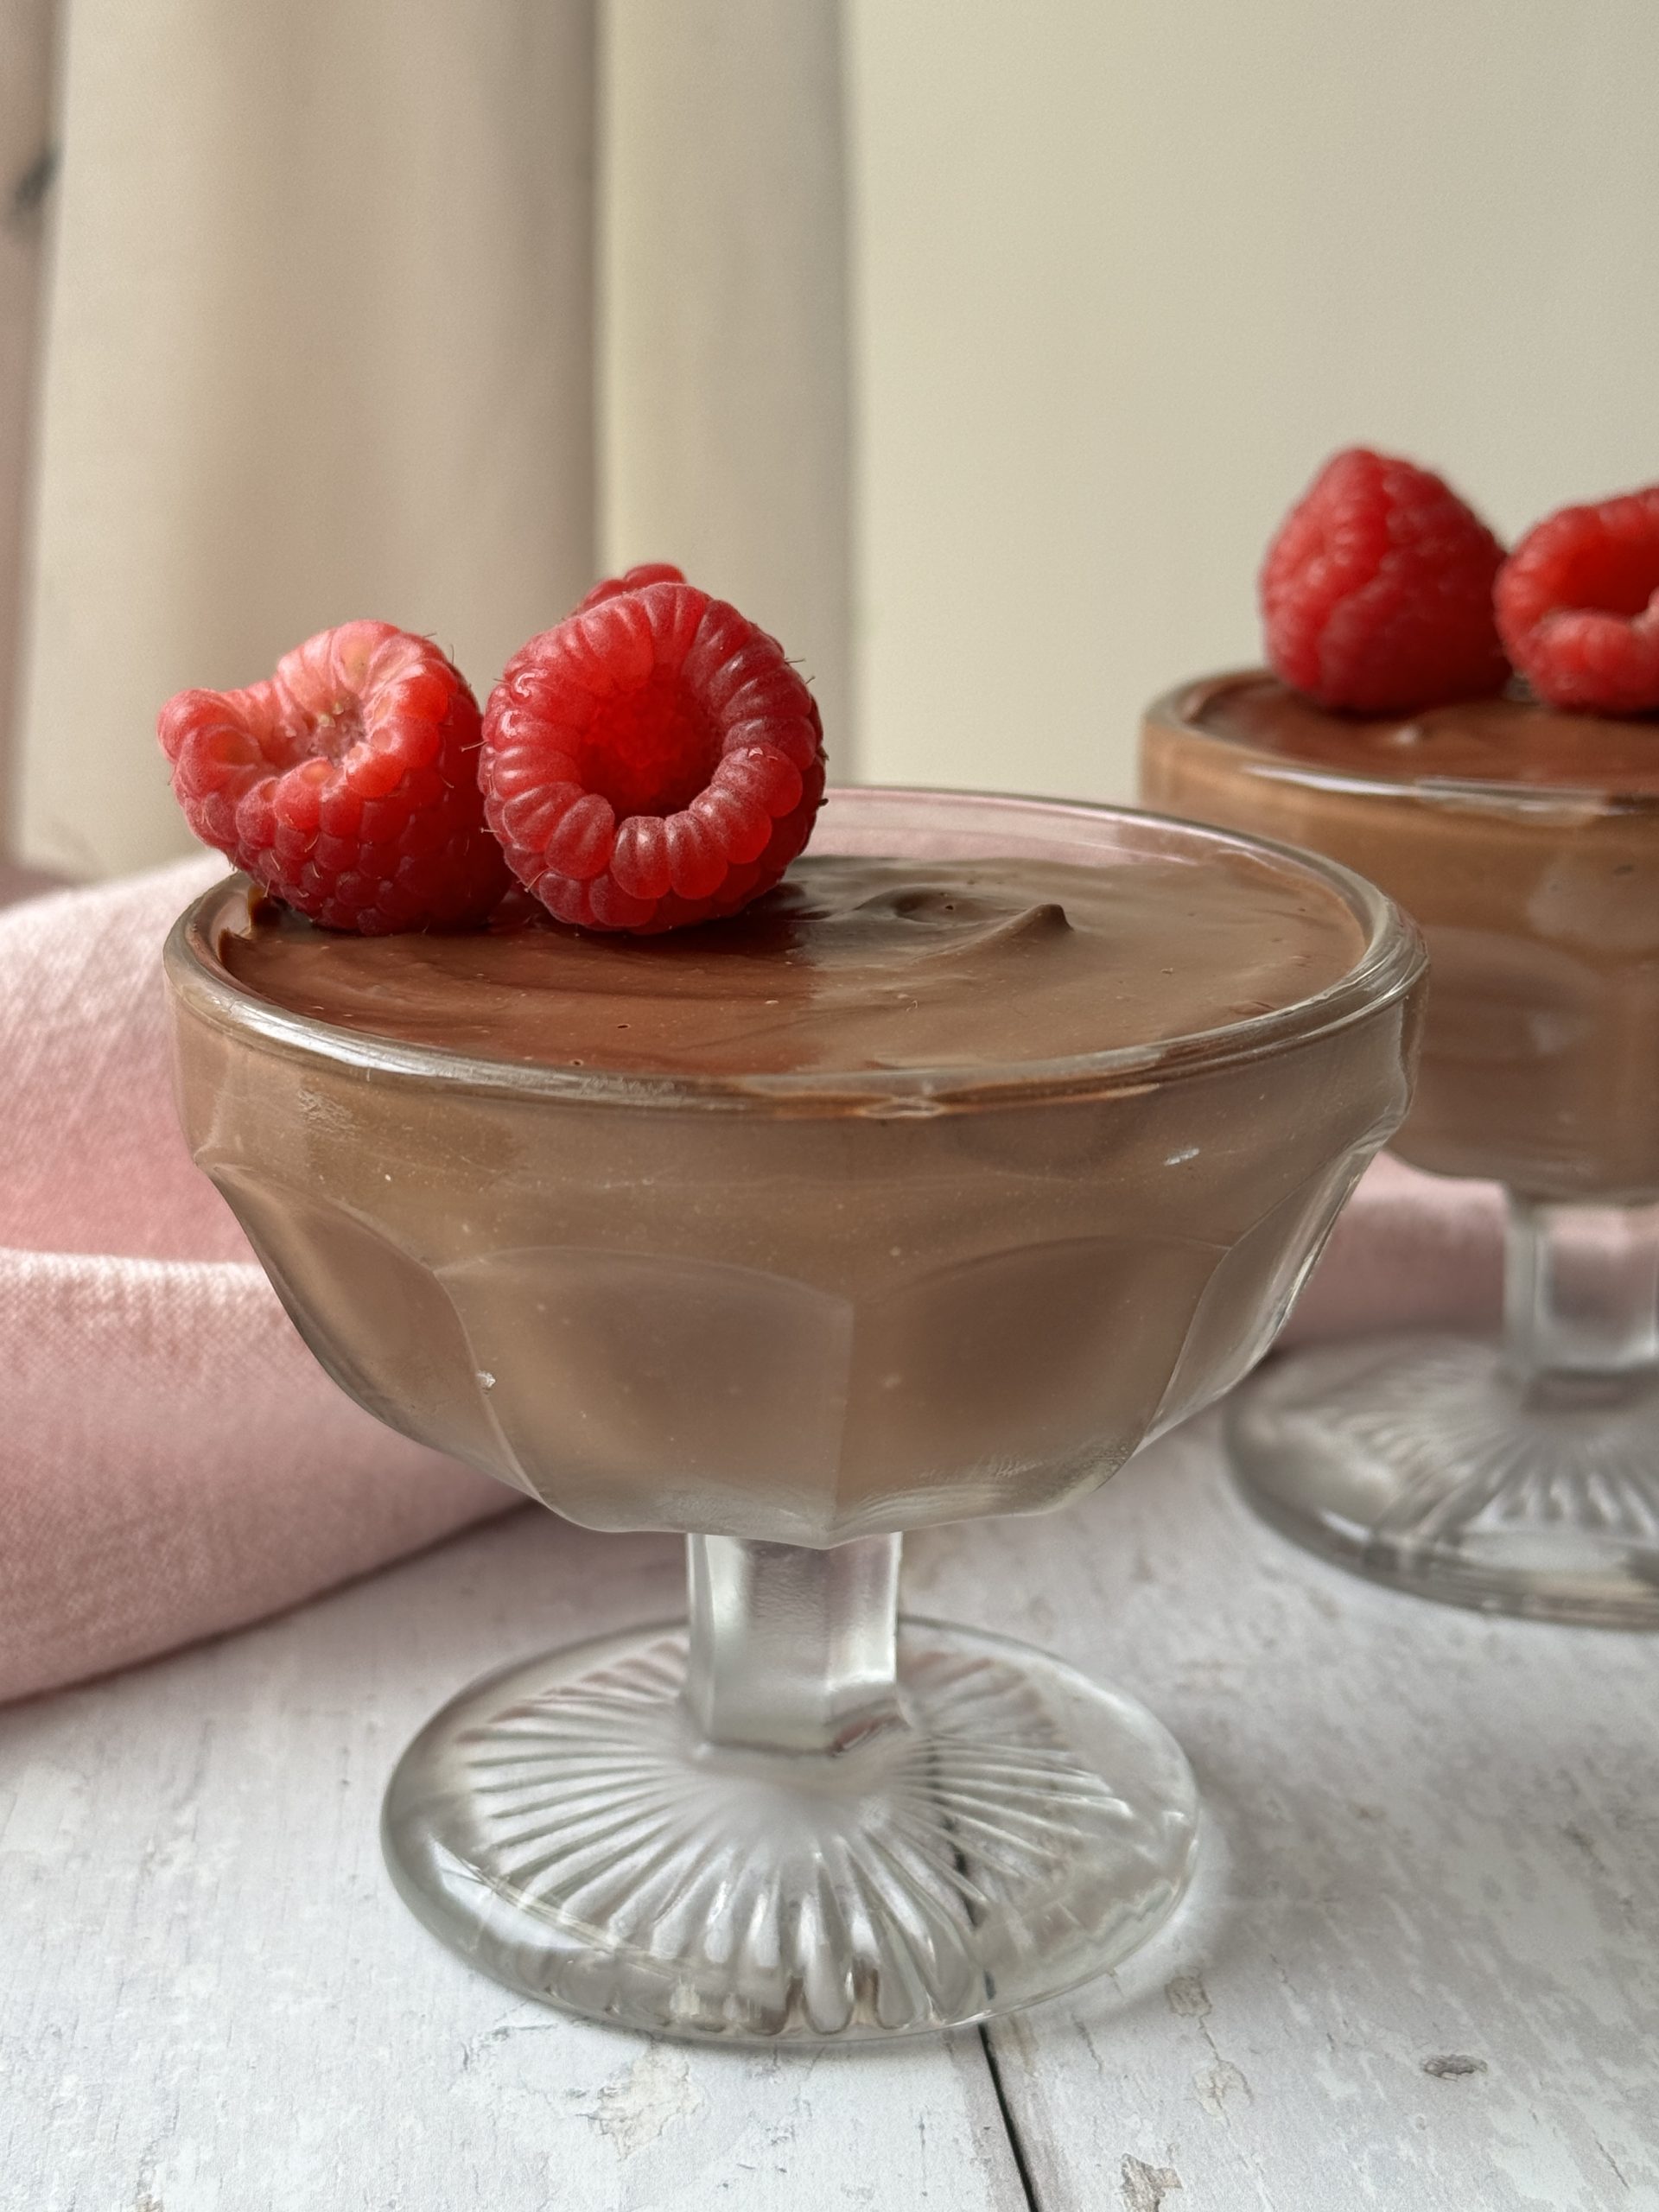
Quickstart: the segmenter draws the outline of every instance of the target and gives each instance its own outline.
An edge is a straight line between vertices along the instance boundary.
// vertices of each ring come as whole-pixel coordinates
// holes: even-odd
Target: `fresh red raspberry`
[[[776,642],[731,607],[686,582],[677,569],[657,563],[596,586],[566,620],[528,642],[510,663],[486,706],[480,769],[486,816],[515,873],[558,919],[594,930],[653,933],[734,913],[774,884],[806,843],[824,790],[821,720],[811,695]]]
[[[639,563],[626,571],[622,576],[605,579],[593,586],[573,612],[579,613],[609,599],[636,590],[653,582],[684,583],[686,580],[683,571],[672,563]]]
[[[1499,572],[1495,603],[1500,631],[1516,665],[1542,699],[1557,709],[1614,715],[1636,715],[1659,708],[1659,491],[1656,485],[1594,505],[1567,507],[1540,523],[1524,537]]]
[[[465,680],[430,641],[379,621],[358,620],[321,633],[283,656],[271,678],[233,692],[188,690],[169,700],[158,718],[161,744],[173,766],[172,785],[193,831],[288,905],[327,926],[367,935],[480,922],[497,902],[510,881],[500,852],[485,824],[476,773],[480,733],[479,707]]]
[[[1260,580],[1268,657],[1281,678],[1328,709],[1384,715],[1494,693],[1510,676],[1494,620],[1491,594],[1503,550],[1479,518],[1436,475],[1402,461],[1356,447],[1337,454],[1288,516],[1269,549]]]

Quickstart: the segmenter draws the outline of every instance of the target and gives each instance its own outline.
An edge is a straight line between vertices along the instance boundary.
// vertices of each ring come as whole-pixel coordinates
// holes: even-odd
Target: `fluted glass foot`
[[[1313,1349],[1271,1363],[1230,1401],[1227,1435],[1240,1485],[1252,1504],[1286,1535],[1353,1569],[1421,1595],[1494,1611],[1608,1627],[1659,1628],[1659,1383],[1647,1372],[1520,1378],[1498,1346],[1471,1339],[1402,1336]]]
[[[832,1751],[787,1751],[711,1741],[686,1688],[687,1632],[676,1625],[614,1635],[511,1668],[474,1686],[436,1716],[406,1751],[388,1791],[383,1829],[387,1860],[402,1894],[427,1925],[473,1963],[516,1990],[618,2024],[673,2035],[724,2038],[849,2039],[944,2028],[1055,1993],[1117,1963],[1164,1922],[1185,1888],[1194,1850],[1197,1800],[1185,1758],[1160,1724],[1131,1700],[1023,1646],[937,1624],[904,1623],[897,1642],[896,1695]]]

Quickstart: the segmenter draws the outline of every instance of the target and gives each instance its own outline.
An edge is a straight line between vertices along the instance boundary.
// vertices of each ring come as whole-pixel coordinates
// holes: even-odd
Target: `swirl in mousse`
[[[297,1325],[331,1374],[373,1413],[598,1529],[688,1531],[692,1618],[530,1661],[462,1694],[409,1748],[386,1801],[387,1857],[404,1895],[433,1929],[509,1986],[613,2020],[674,2034],[815,2039],[941,2027],[1049,1994],[1121,1960],[1176,1906],[1192,1867],[1197,1800],[1179,1750],[1134,1701],[1025,1648],[935,1623],[894,1623],[899,1532],[929,1522],[1053,1507],[1100,1483],[1143,1440],[1225,1389],[1266,1348],[1352,1181],[1407,1109],[1421,946],[1388,901],[1343,870],[1219,833],[1103,809],[940,794],[832,791],[806,857],[741,914],[658,938],[597,937],[509,906],[485,932],[350,938],[316,929],[231,880],[183,918],[168,950],[181,1111],[195,1155],[232,1204]]]

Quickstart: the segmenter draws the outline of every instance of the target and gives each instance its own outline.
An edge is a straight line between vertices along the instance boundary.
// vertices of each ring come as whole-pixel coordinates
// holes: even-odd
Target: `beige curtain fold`
[[[594,565],[594,28],[591,0],[69,0],[62,50],[60,198],[46,337],[13,836],[22,856],[89,875],[142,865],[188,847],[152,738],[157,704],[180,686],[251,681],[302,635],[370,613],[435,635],[484,687],[518,641],[565,611]]]
[[[835,776],[847,781],[856,762],[850,718],[851,548],[848,234],[840,0],[609,0],[604,12],[601,392],[602,539],[608,563],[674,559],[784,639],[819,698]]]
[[[55,165],[51,131],[51,64],[56,0],[0,0],[0,769],[8,758],[18,686],[18,650],[22,627],[27,500],[47,216]],[[10,791],[0,774],[0,857],[3,857]]]

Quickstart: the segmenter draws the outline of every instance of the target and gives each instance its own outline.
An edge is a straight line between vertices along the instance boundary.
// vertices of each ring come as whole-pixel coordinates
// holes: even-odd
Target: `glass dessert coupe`
[[[244,987],[224,951],[252,927],[250,886],[232,878],[185,913],[167,948],[181,1115],[194,1155],[234,1208],[294,1319],[328,1372],[368,1410],[592,1528],[687,1532],[690,1623],[635,1627],[512,1665],[462,1693],[408,1747],[385,1803],[384,1846],[401,1894],[440,1937],[511,1987],[612,2022],[687,2037],[842,2038],[945,2027],[1052,1994],[1121,1961],[1175,1908],[1192,1866],[1198,1802],[1185,1758],[1158,1722],[1127,1697],[1020,1644],[895,1613],[900,1531],[933,1522],[1055,1507],[1103,1481],[1140,1444],[1225,1390],[1270,1342],[1351,1184],[1406,1110],[1421,944],[1388,899],[1341,868],[1212,831],[1098,807],[888,789],[832,792],[812,854],[902,855],[924,885],[942,863],[1036,860],[1156,882],[1173,938],[1226,879],[1306,922],[1325,950],[1318,986],[1252,996],[1278,924],[1230,948],[1243,995],[1223,1023],[1047,1062],[1003,1061],[995,1046],[1029,952],[1025,928],[966,928],[961,957],[988,961],[982,1054],[962,1064],[665,1077],[530,1064],[330,1026]]]
[[[1659,1628],[1659,729],[1495,697],[1376,721],[1329,715],[1259,671],[1184,685],[1150,709],[1142,742],[1142,796],[1191,818],[1307,847],[1365,872],[1421,923],[1433,963],[1419,1084],[1395,1149],[1421,1169],[1500,1182],[1509,1195],[1503,1341],[1403,1333],[1298,1353],[1272,1365],[1232,1402],[1229,1433],[1238,1478],[1252,1503],[1289,1535],[1376,1579],[1475,1607],[1593,1624]]]

